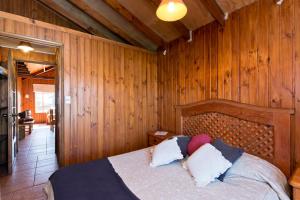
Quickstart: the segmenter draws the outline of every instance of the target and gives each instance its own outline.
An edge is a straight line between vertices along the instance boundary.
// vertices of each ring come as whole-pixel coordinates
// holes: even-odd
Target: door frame
[[[8,162],[7,169],[9,174],[11,174],[13,170],[13,167],[15,163],[16,157],[18,150],[18,134],[17,105],[17,89],[16,66],[13,57],[13,53],[10,48],[9,50],[8,48],[7,60],[8,82],[8,90],[7,95],[8,93],[8,98],[7,107],[8,105],[7,114],[7,122],[8,138],[7,136],[8,141],[7,146]]]
[[[63,91],[64,85],[63,77],[64,73],[64,65],[63,58],[64,47],[63,43],[44,40],[17,34],[8,33],[0,31],[0,37],[6,37],[12,39],[20,40],[22,41],[49,47],[57,48],[58,52],[56,52],[56,57],[55,89],[56,101],[55,106],[56,108],[55,113],[56,111],[55,140],[55,152],[57,156],[59,165],[63,164],[62,162],[64,158],[64,97],[64,89]],[[14,58],[14,62],[16,61]]]

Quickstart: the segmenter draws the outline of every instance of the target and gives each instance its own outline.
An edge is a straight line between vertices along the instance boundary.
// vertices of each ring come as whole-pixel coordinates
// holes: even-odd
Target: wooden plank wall
[[[63,74],[63,86],[62,91],[65,96],[71,96],[71,104],[63,104],[64,119],[63,134],[60,134],[60,146],[59,157],[61,165],[66,165],[130,151],[147,146],[147,132],[153,130],[157,129],[157,58],[156,53],[149,52],[144,50],[64,28],[36,21],[33,23],[28,19],[6,13],[0,12],[0,31],[28,36],[41,39],[63,43],[63,63],[64,67]]]
[[[21,98],[21,111],[28,110],[28,109],[31,110],[32,114],[33,119],[34,117],[35,123],[46,123],[47,119],[47,113],[36,113],[35,110],[35,95],[33,89],[33,84],[49,84],[53,85],[55,84],[55,80],[47,80],[28,78],[24,78],[21,83],[22,87]],[[42,75],[44,76],[49,77],[54,77],[54,71],[49,72]],[[25,98],[26,93],[27,94],[29,95],[29,98]],[[19,86],[20,85],[16,86],[19,87]]]
[[[166,47],[167,55],[158,54],[159,112],[159,127],[163,129],[175,130],[175,116],[174,105],[183,104],[209,99],[225,99],[262,106],[284,108],[296,108],[295,123],[295,132],[293,136],[295,159],[300,162],[300,41],[300,2],[295,0],[285,0],[281,6],[277,6],[273,0],[260,0],[231,14],[224,28],[215,23],[209,24],[194,32],[194,42],[188,43],[182,39],[174,41]]]
[[[84,29],[83,29],[71,21],[67,19],[61,15],[55,12],[55,11],[48,8],[44,5],[36,0],[0,0],[0,11],[2,11],[22,16],[27,17],[31,19],[37,20],[53,24],[85,32]]]

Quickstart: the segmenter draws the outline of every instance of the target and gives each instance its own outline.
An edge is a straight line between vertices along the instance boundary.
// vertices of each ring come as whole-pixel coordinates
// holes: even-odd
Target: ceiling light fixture
[[[170,21],[168,22],[176,21],[181,19],[185,16],[187,12],[187,8],[183,0],[162,0],[158,8],[157,9],[156,14],[158,18],[164,21]]]
[[[29,42],[25,42],[21,41],[17,47],[17,49],[19,49],[23,51],[25,53],[27,53],[34,50],[34,49]]]

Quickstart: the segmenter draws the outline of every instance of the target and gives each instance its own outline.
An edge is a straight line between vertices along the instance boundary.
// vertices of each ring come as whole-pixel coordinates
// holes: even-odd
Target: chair
[[[54,109],[50,109],[49,112],[49,121],[50,129],[53,133],[55,126],[55,110]]]
[[[20,113],[19,114],[20,119],[19,120],[19,131],[20,139],[24,138],[26,134],[31,134],[32,132],[33,125],[35,121],[32,116],[32,114],[30,110],[26,110]]]

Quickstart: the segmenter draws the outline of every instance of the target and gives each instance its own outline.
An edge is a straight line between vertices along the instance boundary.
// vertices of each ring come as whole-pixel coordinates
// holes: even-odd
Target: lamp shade
[[[160,19],[164,21],[176,21],[181,19],[185,16],[187,12],[187,8],[183,0],[162,0],[156,12],[157,17]]]
[[[34,49],[31,45],[30,43],[26,42],[20,42],[18,46],[16,47],[19,49],[26,53],[27,53],[34,50]]]

